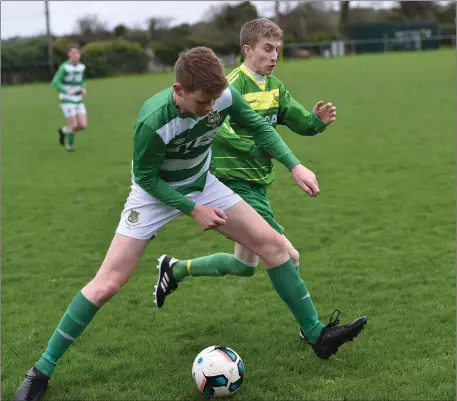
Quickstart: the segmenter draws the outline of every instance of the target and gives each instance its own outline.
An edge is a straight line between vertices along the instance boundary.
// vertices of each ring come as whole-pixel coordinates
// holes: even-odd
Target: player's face
[[[192,92],[187,92],[182,89],[178,83],[174,85],[175,92],[178,98],[178,105],[182,113],[187,113],[192,114],[198,117],[203,117],[210,113],[213,109],[214,104],[218,97],[220,97],[220,94],[210,94],[199,90]]]
[[[250,59],[250,63],[256,73],[263,75],[268,75],[272,73],[277,63],[279,51],[281,44],[281,40],[272,38],[262,38],[256,45],[252,47],[246,45],[247,49],[245,51],[246,57]]]
[[[72,64],[75,64],[79,62],[80,58],[80,51],[77,49],[73,48],[68,52],[68,56],[69,60]]]

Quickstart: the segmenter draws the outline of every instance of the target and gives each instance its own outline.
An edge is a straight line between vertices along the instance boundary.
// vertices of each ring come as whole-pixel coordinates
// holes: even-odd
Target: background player
[[[59,93],[59,100],[61,108],[68,124],[58,129],[59,139],[59,144],[66,145],[66,149],[69,153],[74,151],[74,133],[83,130],[87,128],[87,114],[83,99],[87,92],[85,82],[85,65],[80,62],[80,49],[78,44],[70,44],[68,54],[68,60],[61,65],[55,75],[52,81],[53,87],[57,89]]]

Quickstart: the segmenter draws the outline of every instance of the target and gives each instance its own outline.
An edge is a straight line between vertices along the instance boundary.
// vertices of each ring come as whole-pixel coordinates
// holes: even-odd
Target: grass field
[[[314,138],[302,138],[281,127],[280,133],[305,164],[317,173],[322,195],[312,200],[300,192],[284,167],[278,166],[278,179],[269,192],[279,221],[286,227],[286,234],[301,253],[301,272],[325,323],[335,307],[341,308],[344,323],[362,314],[369,316],[369,324],[358,340],[346,346],[330,361],[321,361],[299,340],[297,323],[275,293],[262,266],[253,278],[194,278],[183,284],[160,311],[153,305],[153,286],[156,280],[156,258],[164,252],[182,258],[232,251],[232,243],[212,232],[201,233],[192,220],[183,216],[167,227],[152,241],[135,275],[115,298],[103,307],[90,326],[58,364],[46,400],[202,400],[193,383],[190,371],[195,354],[208,345],[225,344],[235,349],[246,363],[246,381],[234,400],[455,400],[455,154],[456,144],[455,51],[375,55],[282,64],[276,73],[308,109],[321,98],[338,106],[338,121],[327,132]],[[76,152],[68,155],[57,143],[56,128],[64,122],[54,92],[48,84],[2,88],[2,397],[10,400],[26,371],[38,359],[63,312],[77,291],[94,275],[104,257],[129,190],[132,130],[138,112],[145,99],[172,82],[171,74],[160,74],[88,81],[89,129],[76,137]]]

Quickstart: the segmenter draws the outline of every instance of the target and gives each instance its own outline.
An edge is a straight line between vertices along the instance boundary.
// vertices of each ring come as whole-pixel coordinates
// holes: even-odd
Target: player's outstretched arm
[[[58,92],[62,93],[67,94],[67,90],[65,90],[62,84],[63,82],[64,73],[64,69],[63,65],[61,65],[56,73],[53,78],[51,84]]]
[[[326,104],[322,101],[318,101],[311,112],[307,110],[291,96],[290,92],[285,87],[281,82],[280,89],[280,93],[278,119],[278,124],[285,125],[290,128],[293,132],[303,136],[313,136],[324,131],[328,125],[336,120],[336,107],[329,103]]]

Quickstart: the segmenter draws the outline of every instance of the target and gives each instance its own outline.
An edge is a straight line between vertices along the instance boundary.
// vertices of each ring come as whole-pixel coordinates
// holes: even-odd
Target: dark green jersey
[[[293,99],[289,92],[280,80],[272,75],[263,77],[253,73],[243,64],[228,75],[229,83],[236,88],[252,109],[269,123],[273,128],[278,124],[287,126],[293,131],[301,135],[310,136],[323,131],[327,126],[312,113],[306,110],[303,106]],[[255,133],[252,129],[242,126],[228,116],[213,142],[213,159],[211,165],[211,172],[221,179],[226,180],[242,180],[268,186],[274,179],[274,171],[271,153],[257,145],[254,140]]]

